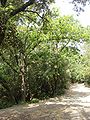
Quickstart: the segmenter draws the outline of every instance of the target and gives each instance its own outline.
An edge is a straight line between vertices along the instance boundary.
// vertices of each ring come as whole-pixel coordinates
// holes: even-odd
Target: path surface
[[[84,84],[74,84],[70,89],[65,96],[56,98],[52,98],[48,100],[44,101],[39,102],[41,103],[35,104],[31,104],[15,106],[5,109],[0,110],[0,120],[90,120],[90,88],[84,86]]]

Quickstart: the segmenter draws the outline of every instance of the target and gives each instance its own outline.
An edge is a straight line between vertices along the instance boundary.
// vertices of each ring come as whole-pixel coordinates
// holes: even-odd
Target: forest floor
[[[39,103],[33,104],[28,104],[15,106],[8,108],[0,110],[0,120],[90,120],[90,88],[84,86],[86,85],[82,84],[73,84],[68,91],[64,96],[60,97],[51,98],[48,100],[40,101]]]

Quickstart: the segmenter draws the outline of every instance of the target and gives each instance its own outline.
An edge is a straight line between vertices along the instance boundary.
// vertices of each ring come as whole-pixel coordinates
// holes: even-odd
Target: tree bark
[[[26,98],[26,88],[25,75],[25,68],[24,57],[22,53],[21,54],[20,66],[20,70],[21,82],[21,87],[22,97],[22,101],[25,102]]]
[[[6,16],[3,10],[1,13],[0,11],[0,45],[1,45],[5,37],[5,33],[7,20],[7,14]]]

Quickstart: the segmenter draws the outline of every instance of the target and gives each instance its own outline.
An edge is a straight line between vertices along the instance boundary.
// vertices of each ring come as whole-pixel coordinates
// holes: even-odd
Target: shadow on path
[[[10,108],[0,110],[0,120],[90,120],[90,88],[85,87],[84,84],[74,84],[74,85],[70,87],[70,89],[65,96],[62,97],[62,99],[61,101],[61,97],[58,97],[52,98],[48,100],[44,101],[40,101],[40,103],[36,104],[28,104],[24,105],[14,106]]]

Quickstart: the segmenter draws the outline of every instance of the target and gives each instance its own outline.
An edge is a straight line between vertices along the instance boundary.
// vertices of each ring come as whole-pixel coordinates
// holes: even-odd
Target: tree
[[[74,9],[78,14],[79,15],[82,10],[84,13],[84,7],[88,4],[90,4],[90,0],[71,0],[71,3],[74,4]]]
[[[7,26],[7,22],[13,17],[17,15],[19,16],[22,11],[23,13],[24,14],[26,10],[29,10],[29,12],[40,14],[37,12],[42,12],[44,14],[47,9],[48,11],[48,4],[50,4],[52,2],[54,1],[52,0],[45,1],[43,0],[36,1],[38,0],[34,1],[36,0],[29,0],[26,2],[20,0],[16,1],[12,0],[10,1],[4,0],[0,0],[1,5],[0,8],[0,45],[1,45],[5,37],[5,33]]]
[[[22,25],[23,17],[20,16],[26,16],[30,19],[32,19],[34,17],[29,17],[28,14],[34,16],[31,14],[35,14],[39,16],[43,19],[43,17],[45,13],[45,12],[49,10],[48,7],[50,6],[48,6],[52,1],[53,3],[53,0],[51,1],[47,0],[49,1],[45,1],[39,0],[41,1],[28,0],[27,2],[19,0],[17,1],[12,0],[8,1],[4,0],[3,1],[1,0],[0,3],[0,46],[1,50],[2,48],[7,50],[8,44],[11,51],[9,51],[11,55],[11,52],[15,54],[14,55],[13,57],[15,60],[15,64],[14,64],[15,66],[12,65],[13,63],[10,58],[10,62],[8,62],[7,58],[4,58],[4,54],[8,54],[7,53],[6,51],[1,51],[0,55],[5,63],[13,70],[13,72],[19,73],[21,78],[20,78],[22,82],[22,93],[23,101],[25,101],[26,94],[25,81],[25,75],[24,70],[25,62],[24,58],[25,56],[24,52],[24,47],[20,47],[23,46],[24,46],[22,41],[20,40],[19,42],[19,38],[16,37],[20,37],[16,35],[17,33],[16,27],[16,23],[21,23]],[[20,50],[20,53],[18,57],[17,56],[18,50]],[[31,25],[33,20],[31,21],[31,20],[29,21],[29,25],[30,23],[31,22]],[[42,16],[39,15],[39,13],[42,13]],[[16,64],[16,62],[18,63],[20,64]],[[20,59],[17,58],[20,57]],[[23,15],[22,13],[23,11]],[[20,20],[21,18],[21,22]],[[14,52],[12,51],[14,50]],[[13,47],[13,50],[12,49]],[[19,69],[16,69],[17,68]]]
[[[39,17],[36,11],[34,15],[34,13],[29,11],[35,6],[30,6],[30,8],[26,9],[25,12],[21,12],[17,15],[8,20],[7,24],[6,25],[7,29],[5,31],[5,40],[0,47],[0,75],[2,79],[1,78],[0,85],[0,90],[3,92],[0,92],[1,100],[3,102],[5,97],[7,99],[4,101],[10,101],[11,97],[7,97],[11,95],[10,94],[11,92],[13,96],[11,99],[17,103],[20,101],[29,101],[34,98],[42,99],[43,98],[51,97],[64,92],[65,88],[67,88],[70,77],[69,74],[69,70],[70,72],[74,71],[70,68],[74,66],[70,64],[76,63],[75,62],[75,55],[78,56],[79,52],[77,45],[78,44],[82,41],[88,40],[90,37],[88,30],[80,25],[78,21],[74,20],[72,16],[58,16],[60,15],[55,16],[55,14],[51,13],[45,12],[44,17],[47,19],[43,19],[43,23],[42,21],[43,15],[42,17],[42,13]],[[10,89],[6,89],[5,84],[2,84],[2,81],[8,81],[7,84],[7,88],[11,88]]]
[[[84,81],[89,85],[90,85],[90,53],[89,55],[90,51],[90,42],[88,41],[84,43],[83,48],[83,52],[84,50],[82,57],[83,73],[84,77]],[[90,29],[90,28],[89,27],[89,29]]]

